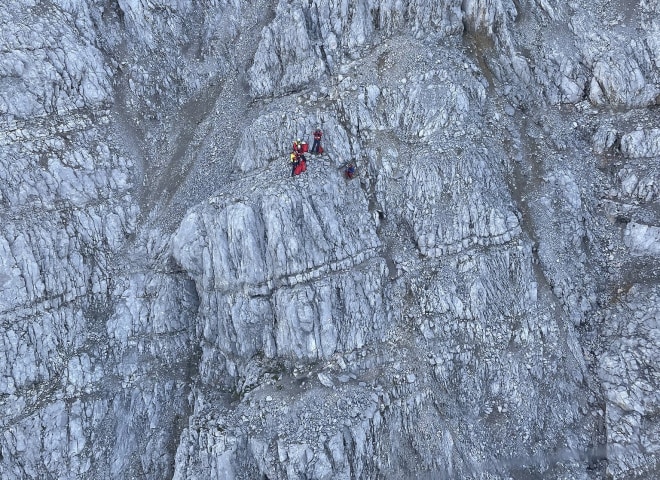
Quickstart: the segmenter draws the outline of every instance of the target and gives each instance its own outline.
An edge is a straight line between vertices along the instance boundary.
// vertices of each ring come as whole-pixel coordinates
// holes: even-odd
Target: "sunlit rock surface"
[[[656,478],[660,456],[658,297],[660,242],[660,113],[660,3],[647,1],[583,2],[449,0],[263,1],[8,0],[0,9],[0,422],[0,478],[187,479]],[[308,171],[292,178],[288,157],[293,139],[310,141],[314,128],[323,129],[323,155],[308,154]],[[342,172],[348,161],[357,164],[357,177],[347,181]]]

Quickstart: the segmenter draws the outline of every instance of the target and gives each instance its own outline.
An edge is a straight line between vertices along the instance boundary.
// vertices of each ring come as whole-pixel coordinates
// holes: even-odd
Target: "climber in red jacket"
[[[291,160],[290,161],[292,166],[292,170],[291,177],[295,176],[306,171],[306,160],[305,156],[301,153],[292,152],[290,155]]]
[[[323,151],[321,144],[322,131],[318,127],[313,133],[314,140],[312,146],[311,153],[318,154],[322,153]]]

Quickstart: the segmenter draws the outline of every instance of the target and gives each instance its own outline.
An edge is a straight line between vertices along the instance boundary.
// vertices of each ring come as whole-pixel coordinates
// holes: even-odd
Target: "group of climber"
[[[298,139],[293,142],[292,151],[290,154],[290,163],[292,167],[291,177],[301,174],[306,171],[307,165],[307,160],[304,153],[323,154],[323,148],[321,144],[321,139],[323,134],[320,128],[317,128],[313,133],[314,140],[310,151],[307,143]],[[348,179],[352,179],[355,175],[356,171],[354,162],[350,162],[344,169],[344,176]]]
[[[298,139],[293,142],[292,152],[290,154],[290,162],[292,166],[292,171],[291,176],[298,175],[306,170],[306,166],[307,160],[304,154],[308,152],[308,144]],[[319,154],[323,153],[323,149],[321,145],[321,139],[323,134],[319,127],[313,133],[314,142],[310,153],[315,154]]]

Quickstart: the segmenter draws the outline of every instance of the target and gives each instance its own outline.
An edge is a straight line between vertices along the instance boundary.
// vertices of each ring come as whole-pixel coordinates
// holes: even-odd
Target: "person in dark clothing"
[[[313,133],[314,140],[312,146],[311,153],[317,154],[322,153],[321,140],[322,134],[323,136],[322,131],[318,127]]]
[[[355,167],[354,163],[350,163],[346,168],[344,173],[347,179],[351,179],[354,178],[355,174]]]
[[[299,162],[299,156],[296,152],[292,152],[290,155],[290,163],[292,167],[291,177],[292,175],[292,178],[295,174],[296,168],[298,166]]]

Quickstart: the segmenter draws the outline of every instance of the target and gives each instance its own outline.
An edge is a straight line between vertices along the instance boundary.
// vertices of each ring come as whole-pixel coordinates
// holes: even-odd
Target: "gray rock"
[[[611,152],[615,146],[617,140],[620,135],[618,131],[611,126],[601,125],[594,135],[592,139],[594,150],[597,153]]]
[[[621,139],[621,151],[624,156],[632,158],[649,157],[656,157],[660,156],[660,129],[656,128],[647,130],[637,130],[624,134]]]
[[[660,227],[656,227],[632,222],[626,226],[624,233],[624,242],[631,250],[636,255],[644,254],[656,256],[660,255]]]
[[[611,342],[600,358],[599,371],[606,397],[605,424],[608,443],[611,447],[611,461],[608,466],[608,474],[615,476],[625,476],[634,471],[646,471],[649,463],[655,462],[654,454],[646,449],[654,440],[660,427],[655,417],[660,404],[657,387],[657,363],[658,349],[657,308],[657,287],[647,288],[638,285],[623,296],[621,305],[610,309],[607,313],[602,334]]]
[[[658,466],[657,329],[658,184],[659,3],[464,1],[235,1],[193,2],[11,1],[0,13],[0,377],[0,478],[350,479],[375,478],[651,478]],[[307,172],[291,179],[287,155],[295,137],[309,141],[314,127],[323,128],[324,155],[310,155]],[[355,161],[358,175],[350,181],[341,174],[347,161]]]

